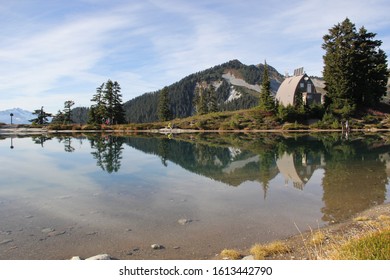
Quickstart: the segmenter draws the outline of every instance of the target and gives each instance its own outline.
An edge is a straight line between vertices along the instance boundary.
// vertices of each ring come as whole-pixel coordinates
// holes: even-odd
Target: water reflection
[[[45,142],[50,141],[48,140],[52,140],[52,137],[51,136],[43,135],[35,135],[31,137],[33,142],[35,143],[33,144],[37,144],[42,146],[40,147],[44,147]]]
[[[335,222],[343,220],[374,205],[383,203],[386,199],[386,188],[389,183],[390,165],[390,152],[389,135],[349,135],[348,141],[339,134],[300,135],[252,134],[200,134],[178,135],[171,137],[142,134],[129,136],[99,135],[88,135],[75,137],[63,135],[59,136],[31,136],[32,142],[44,147],[47,142],[55,139],[64,146],[64,152],[76,152],[75,141],[79,141],[81,146],[84,142],[89,143],[92,158],[96,161],[96,165],[109,174],[120,172],[123,152],[125,146],[159,157],[163,166],[167,168],[171,162],[191,172],[234,187],[240,186],[246,182],[257,182],[262,188],[265,201],[270,188],[278,187],[278,176],[283,178],[284,186],[303,191],[309,183],[322,187],[322,221],[327,222]],[[321,172],[322,176],[313,179],[315,171]],[[11,137],[11,147],[15,146]]]
[[[143,137],[127,138],[125,143],[143,152],[160,156],[162,163],[166,166],[168,161],[173,162],[192,172],[205,176],[232,186],[238,186],[247,181],[255,181],[260,183],[264,191],[264,199],[266,199],[270,183],[279,173],[284,177],[286,187],[290,185],[300,190],[304,189],[316,170],[323,170],[323,179],[316,183],[322,185],[324,206],[321,210],[323,214],[322,220],[326,222],[335,222],[343,220],[374,205],[383,203],[386,198],[386,186],[389,182],[389,168],[390,164],[389,143],[387,139],[380,136],[350,137],[348,141],[340,135],[299,136],[289,137],[270,135],[263,136],[233,135],[218,136],[212,135],[198,135],[194,137],[173,140]]]
[[[90,153],[97,162],[97,166],[98,166],[104,171],[110,173],[114,172],[118,172],[121,166],[122,152],[123,148],[122,146],[126,139],[122,137],[115,137],[110,135],[103,137],[97,135],[95,136],[89,137],[88,141],[89,140],[91,147],[94,151]]]

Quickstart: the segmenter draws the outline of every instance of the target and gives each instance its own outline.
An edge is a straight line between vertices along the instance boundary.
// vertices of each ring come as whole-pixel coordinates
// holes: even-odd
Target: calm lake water
[[[26,137],[0,136],[1,163],[0,168],[0,259],[67,259],[77,255],[84,257],[105,253],[121,259],[193,259],[212,258],[224,248],[246,249],[255,243],[285,238],[303,231],[342,221],[372,206],[389,202],[390,150],[390,134],[364,135],[351,135],[346,140],[341,134],[297,135],[263,134],[210,134],[156,135],[140,134],[128,136],[98,135],[62,135]],[[149,246],[155,243],[163,245],[166,249],[152,250]]]

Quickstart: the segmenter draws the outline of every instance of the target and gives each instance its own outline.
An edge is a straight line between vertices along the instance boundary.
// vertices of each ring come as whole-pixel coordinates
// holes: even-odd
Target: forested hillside
[[[218,111],[244,109],[256,106],[258,102],[261,82],[264,69],[264,64],[246,66],[236,59],[228,62],[188,76],[168,87],[171,112],[174,118],[191,116],[195,113],[194,104],[194,99],[196,87],[213,85],[216,92]],[[160,91],[151,93],[147,93],[133,99],[125,103],[124,106],[127,121],[133,123],[153,122],[158,120],[158,102]],[[280,84],[283,80],[283,76],[277,72],[274,68],[268,65],[269,74],[271,82],[271,91],[276,92]]]

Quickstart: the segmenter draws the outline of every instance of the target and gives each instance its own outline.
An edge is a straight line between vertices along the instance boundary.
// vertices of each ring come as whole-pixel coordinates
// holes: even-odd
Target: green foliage
[[[37,109],[32,113],[37,116],[36,117],[36,118],[29,120],[34,125],[43,125],[48,124],[48,118],[53,116],[52,115],[51,113],[48,113],[43,110],[43,106],[42,105],[41,109]]]
[[[341,246],[341,247],[338,253],[338,259],[357,260],[390,260],[390,229],[384,229],[386,230],[376,232],[362,237],[361,238],[352,240]]]
[[[274,112],[276,108],[275,105],[275,100],[272,94],[271,93],[271,85],[268,72],[268,68],[266,62],[265,62],[263,75],[262,84],[260,95],[259,107],[264,111],[269,112]]]
[[[64,115],[64,123],[68,124],[71,123],[72,123],[71,114],[72,113],[71,108],[75,103],[74,101],[70,100],[64,102],[64,111],[63,109]]]
[[[294,106],[290,105],[287,106],[279,105],[277,115],[281,122],[292,122],[296,121],[299,117],[299,116],[298,112]]]
[[[389,73],[387,69],[387,58],[385,53],[379,48],[382,42],[378,40],[373,40],[376,34],[367,32],[363,27],[357,32],[354,24],[347,18],[342,22],[329,29],[329,33],[323,37],[324,41],[322,46],[326,53],[324,56],[324,77],[327,92],[326,99],[326,107],[339,118],[347,119],[356,113],[358,109],[365,108],[377,105],[380,101],[381,97],[386,94],[386,86]]]
[[[77,107],[73,109],[72,108],[71,118],[73,123],[84,124],[86,124],[88,120],[88,116],[89,108],[85,107]]]
[[[161,121],[167,121],[172,119],[172,115],[169,106],[169,94],[168,87],[164,87],[159,96],[159,111],[158,113],[160,122]]]
[[[218,112],[218,108],[217,97],[216,92],[214,86],[211,85],[211,86],[208,92],[208,111],[211,113]]]
[[[96,93],[90,101],[96,102],[90,108],[88,115],[88,124],[100,124],[104,123],[109,124],[120,124],[125,122],[125,115],[122,103],[122,99],[121,90],[119,83],[109,80],[105,83],[103,83],[96,89]]]
[[[195,90],[194,101],[194,106],[195,110],[198,115],[203,115],[209,113],[213,113],[218,112],[217,96],[216,93],[215,89],[213,85],[207,86],[201,85],[197,85]]]

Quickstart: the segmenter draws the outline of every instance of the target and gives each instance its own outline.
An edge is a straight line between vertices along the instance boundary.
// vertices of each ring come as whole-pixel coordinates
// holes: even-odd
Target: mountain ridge
[[[170,102],[170,110],[175,118],[181,118],[191,116],[195,114],[194,103],[195,91],[200,85],[205,86],[213,85],[216,91],[218,107],[218,111],[227,111],[241,109],[247,109],[256,106],[258,103],[259,96],[264,69],[264,64],[250,65],[245,65],[236,59],[225,63],[191,74],[168,86]],[[161,90],[143,94],[124,103],[127,122],[134,123],[153,122],[158,120],[158,115],[157,111],[158,105],[158,97]],[[284,78],[276,69],[267,64],[271,86],[272,93],[275,94]]]
[[[19,108],[11,108],[13,109],[8,109],[0,111],[0,123],[7,123],[7,124],[11,123],[11,118],[10,114],[13,114],[12,119],[12,123],[15,124],[31,124],[30,120],[34,118],[34,115],[29,111]]]

